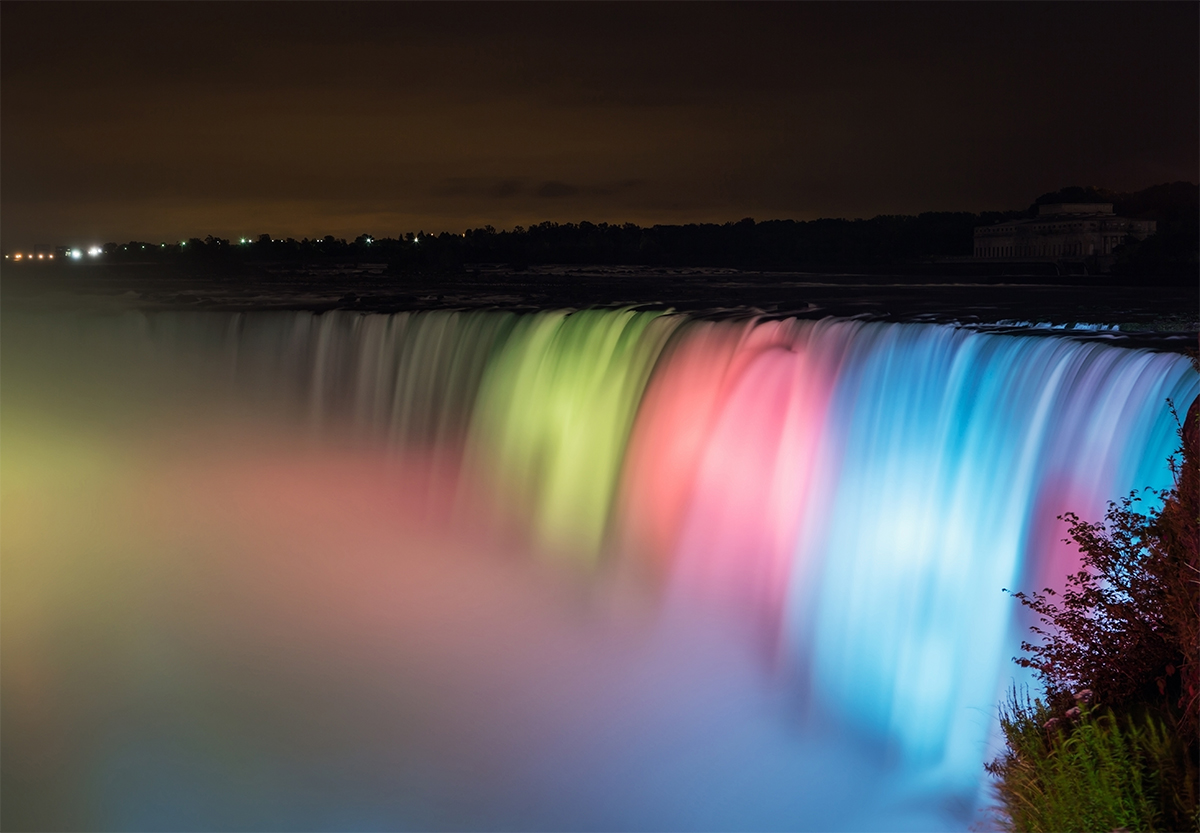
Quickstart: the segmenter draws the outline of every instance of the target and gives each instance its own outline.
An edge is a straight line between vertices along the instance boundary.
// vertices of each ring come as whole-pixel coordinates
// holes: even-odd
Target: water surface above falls
[[[676,309],[698,316],[722,318],[753,315],[815,319],[831,316],[902,322],[955,323],[1001,327],[1006,331],[1029,329],[1038,323],[1056,326],[1089,325],[1090,330],[1072,332],[1073,337],[1114,341],[1130,346],[1172,350],[1193,348],[1200,325],[1200,292],[1196,287],[1108,285],[1100,275],[1093,284],[1033,282],[1016,276],[998,284],[948,278],[920,285],[911,277],[797,273],[766,273],[721,269],[614,266],[536,266],[516,273],[502,266],[483,266],[445,277],[389,273],[386,262],[330,264],[247,263],[225,272],[199,266],[151,264],[65,264],[53,267],[7,268],[0,289],[6,303],[62,305],[81,297],[142,309],[268,310],[321,312],[336,309],[370,312],[446,309],[504,309],[517,311],[630,306],[659,310]]]
[[[1167,486],[1175,434],[1166,399],[1186,408],[1200,383],[1184,356],[1076,338],[992,332],[929,323],[666,314],[650,309],[555,311],[190,310],[135,302],[91,308],[5,307],[3,337],[3,715],[5,826],[29,828],[730,829],[960,829],[979,821],[996,701],[1017,670],[1010,662],[1024,624],[1001,588],[1055,583],[1076,563],[1055,517],[1066,510],[1091,518],[1132,488]]]

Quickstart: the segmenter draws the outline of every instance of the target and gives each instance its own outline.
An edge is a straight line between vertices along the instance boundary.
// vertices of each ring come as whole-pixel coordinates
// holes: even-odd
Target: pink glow
[[[714,598],[750,615],[764,631],[770,649],[777,644],[784,604],[793,570],[804,566],[797,562],[796,544],[817,469],[816,463],[835,377],[808,349],[807,338],[796,338],[791,349],[778,347],[759,353],[741,375],[738,385],[727,394],[696,474],[694,496],[679,539],[673,579],[680,591]]]
[[[648,567],[660,577],[669,569],[670,558],[676,548],[695,485],[695,477],[716,422],[730,390],[737,385],[746,367],[764,352],[789,343],[796,322],[751,322],[741,323],[699,322],[688,326],[661,361],[661,370],[651,379],[629,442],[618,514],[622,555]]]

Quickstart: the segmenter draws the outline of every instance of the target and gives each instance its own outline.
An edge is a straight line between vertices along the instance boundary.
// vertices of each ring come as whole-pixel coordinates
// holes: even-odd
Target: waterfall
[[[491,519],[522,529],[531,552],[585,574],[622,570],[653,588],[664,607],[703,605],[744,624],[755,652],[808,706],[888,745],[908,767],[960,791],[976,790],[998,696],[1014,672],[1010,661],[1025,624],[1004,590],[1058,584],[1078,562],[1056,517],[1068,511],[1099,520],[1108,502],[1139,488],[1167,488],[1176,437],[1168,399],[1182,411],[1200,390],[1200,382],[1184,356],[1057,337],[993,334],[948,325],[751,319],[716,321],[632,310],[572,312],[283,313],[143,312],[58,319],[39,336],[66,352],[104,354],[118,364],[158,367],[163,388],[193,386],[237,400],[268,403],[317,431],[342,430],[402,453],[418,450],[439,454],[485,501]]]
[[[1066,510],[1099,519],[1107,502],[1135,488],[1169,486],[1166,459],[1177,443],[1166,400],[1185,406],[1197,393],[1196,377],[1182,357],[1053,339],[993,336],[942,326],[824,321],[734,325],[702,325],[683,330],[646,395],[627,462],[626,519],[658,562],[666,560],[673,589],[736,605],[751,619],[780,662],[799,669],[819,703],[896,741],[910,761],[972,777],[1013,647],[1012,604],[1001,588],[1058,585],[1077,563],[1054,519]]]

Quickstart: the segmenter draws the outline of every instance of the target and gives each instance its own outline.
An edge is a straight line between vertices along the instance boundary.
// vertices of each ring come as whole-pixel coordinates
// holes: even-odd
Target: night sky
[[[931,4],[447,4],[6,3],[2,7],[1,233],[4,247],[217,236],[383,236],[552,221],[677,222],[830,217],[1025,207],[1040,193],[1078,183],[1131,191],[1162,182],[1200,179],[1200,5],[1195,3]]]

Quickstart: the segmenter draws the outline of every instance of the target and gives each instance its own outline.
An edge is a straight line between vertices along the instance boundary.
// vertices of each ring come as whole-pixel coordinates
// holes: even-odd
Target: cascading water
[[[904,775],[942,793],[977,798],[997,698],[1012,676],[1011,660],[1023,625],[1004,589],[1056,584],[1076,563],[1055,517],[1068,510],[1093,519],[1132,488],[1168,486],[1176,429],[1165,403],[1186,407],[1200,386],[1184,357],[1059,338],[990,334],[941,325],[751,319],[706,321],[646,312],[593,310],[516,315],[502,312],[354,313],[130,313],[41,322],[29,328],[66,355],[100,355],[132,374],[159,372],[157,396],[180,384],[280,409],[314,430],[337,429],[404,456],[425,455],[451,483],[445,518],[478,517],[520,533],[529,550],[600,576],[632,576],[655,591],[663,609],[707,609],[744,626],[748,648],[796,698],[794,706],[881,746]],[[782,826],[831,825],[815,813]]]

